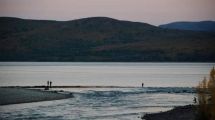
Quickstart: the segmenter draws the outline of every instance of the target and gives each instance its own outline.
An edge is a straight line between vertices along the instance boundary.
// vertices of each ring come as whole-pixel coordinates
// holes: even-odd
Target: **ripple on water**
[[[11,120],[16,119],[29,119],[42,120],[40,119],[49,120],[55,120],[53,119],[60,120],[74,120],[81,119],[86,120],[95,119],[99,120],[103,119],[108,120],[123,120],[130,119],[134,120],[137,119],[139,120],[138,116],[140,116],[145,113],[152,112],[157,112],[164,111],[172,109],[172,107],[177,106],[192,104],[192,100],[194,95],[196,95],[191,92],[175,92],[169,93],[168,90],[173,91],[182,91],[185,89],[188,91],[192,91],[188,88],[170,88],[172,89],[166,88],[146,88],[142,89],[138,88],[125,88],[123,89],[119,89],[115,90],[111,89],[108,91],[107,89],[103,90],[95,91],[97,90],[83,91],[74,93],[74,98],[67,99],[61,100],[50,101],[31,103],[12,105],[0,106],[0,118],[4,120],[9,119]],[[146,91],[160,91],[158,92],[149,92]]]

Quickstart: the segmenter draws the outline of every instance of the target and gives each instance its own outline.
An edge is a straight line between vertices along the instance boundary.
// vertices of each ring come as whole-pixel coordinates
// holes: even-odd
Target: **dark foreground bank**
[[[177,107],[172,110],[165,112],[151,114],[147,114],[141,118],[143,119],[141,120],[195,120],[196,114],[196,106],[190,105],[186,105],[188,106]]]
[[[32,89],[16,88],[0,88],[0,105],[16,104],[21,103],[37,102],[42,101],[56,100],[69,98],[74,96],[71,95],[73,94],[62,94],[55,91],[45,91]]]

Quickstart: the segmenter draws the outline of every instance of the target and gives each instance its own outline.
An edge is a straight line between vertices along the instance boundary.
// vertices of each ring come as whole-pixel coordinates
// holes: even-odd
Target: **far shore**
[[[15,104],[24,103],[37,102],[44,101],[57,100],[69,98],[73,97],[74,96],[70,93],[64,93],[56,91],[49,91],[33,89],[20,88],[16,87],[10,88],[2,88],[1,86],[0,91],[0,105],[4,105]]]

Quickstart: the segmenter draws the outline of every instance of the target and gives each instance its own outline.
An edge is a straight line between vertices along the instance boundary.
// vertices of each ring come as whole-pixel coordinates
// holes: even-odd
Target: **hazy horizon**
[[[35,0],[37,1],[31,0],[0,0],[0,17],[14,17],[26,19],[43,20],[50,20],[65,21],[83,18],[94,17],[108,17],[116,19],[123,20],[148,23],[154,25],[158,25],[172,22],[181,21],[215,21],[215,15],[214,13],[215,9],[214,4],[215,6],[215,0],[179,0],[181,1],[175,0],[159,0],[161,1],[153,0],[150,1],[146,0],[122,0],[105,0],[60,0],[62,1],[54,0]]]
[[[110,18],[122,21],[124,21],[137,22],[151,24],[149,23],[148,22],[140,21],[135,21],[123,19],[119,19],[111,17],[105,16],[97,16],[85,17],[73,19],[67,20],[62,20],[48,19],[41,19],[27,18],[16,17],[10,16],[0,16],[1,17],[15,18],[27,20],[41,20],[56,21],[60,21],[58,22],[63,21],[71,21],[81,19],[89,18],[102,17]],[[166,24],[170,23],[179,22],[199,22],[210,21],[215,22],[215,20],[198,20],[200,21],[197,20],[195,21],[173,21],[166,23],[156,24],[152,24],[150,25],[154,25],[157,26]]]

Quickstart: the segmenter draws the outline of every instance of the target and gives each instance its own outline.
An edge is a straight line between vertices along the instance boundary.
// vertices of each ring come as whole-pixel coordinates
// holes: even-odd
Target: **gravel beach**
[[[70,94],[62,94],[52,91],[45,91],[33,89],[15,88],[0,88],[0,105],[16,104],[20,103],[24,103],[35,102],[44,101],[55,100],[64,99],[72,97],[74,97]]]
[[[192,105],[186,105],[188,106],[177,107],[172,110],[165,112],[151,114],[147,114],[144,116],[143,116],[142,120],[195,120],[196,112],[196,107]]]

